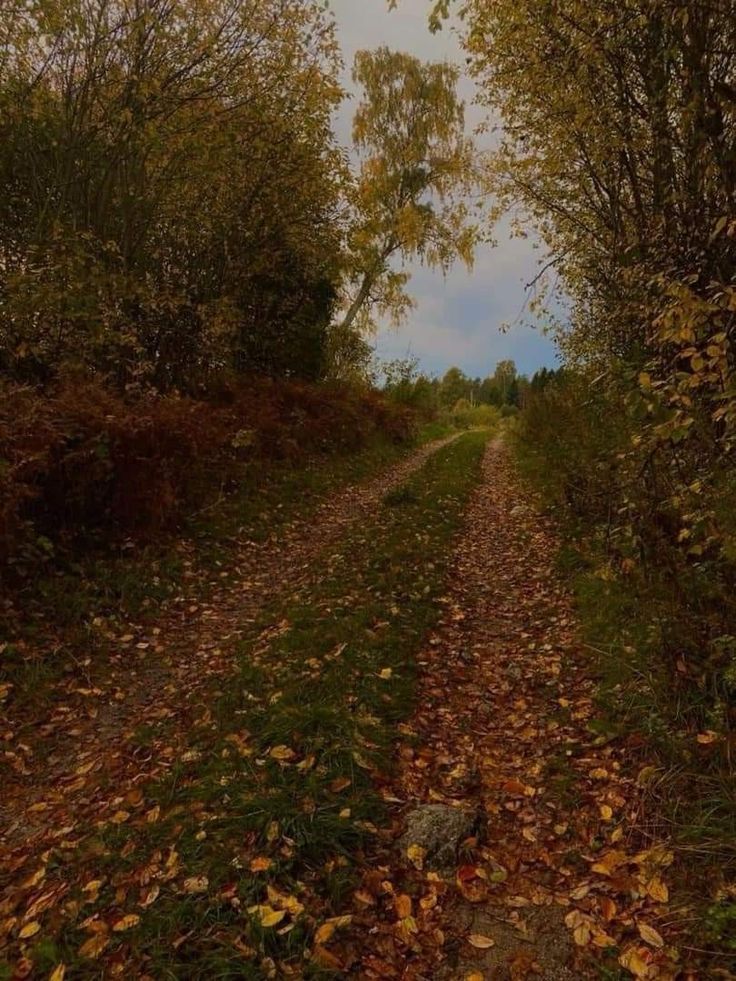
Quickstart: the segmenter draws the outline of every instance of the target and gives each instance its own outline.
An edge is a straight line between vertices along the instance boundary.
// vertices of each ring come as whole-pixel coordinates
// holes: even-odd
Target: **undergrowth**
[[[562,539],[556,565],[574,594],[584,640],[596,672],[604,738],[625,740],[634,773],[642,789],[643,809],[636,829],[645,839],[668,840],[679,854],[679,914],[692,930],[693,942],[706,958],[711,952],[721,968],[736,969],[731,927],[736,918],[736,789],[731,758],[732,740],[721,736],[730,726],[723,714],[723,692],[715,691],[704,673],[695,673],[690,653],[697,649],[699,620],[707,616],[708,598],[694,572],[683,569],[676,589],[669,574],[652,563],[641,565],[617,560],[608,521],[593,519],[560,491],[566,476],[548,448],[516,430],[512,437],[520,471],[542,507],[553,517]],[[586,442],[577,440],[581,471],[585,469]],[[595,481],[594,463],[587,458],[588,479]]]

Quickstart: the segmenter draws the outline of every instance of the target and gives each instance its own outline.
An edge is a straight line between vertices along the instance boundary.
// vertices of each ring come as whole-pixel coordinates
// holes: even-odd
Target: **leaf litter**
[[[600,970],[646,979],[695,978],[680,959],[668,912],[671,853],[664,843],[640,842],[636,830],[643,761],[628,758],[626,743],[600,739],[595,732],[595,683],[577,635],[570,601],[551,567],[556,545],[549,528],[524,502],[522,489],[502,447],[494,442],[485,458],[482,484],[472,499],[444,595],[438,599],[439,623],[420,651],[418,707],[411,720],[397,723],[396,772],[379,774],[362,752],[353,752],[355,766],[368,772],[395,817],[390,828],[355,820],[373,843],[367,852],[354,856],[366,869],[350,893],[313,922],[305,967],[364,978],[570,979],[600,976]],[[76,956],[91,965],[104,956],[110,977],[126,975],[125,948],[114,947],[145,924],[146,910],[179,897],[191,902],[211,896],[243,922],[243,936],[229,942],[241,959],[259,958],[263,977],[302,977],[298,964],[269,958],[253,950],[246,924],[285,942],[304,927],[306,887],[297,881],[289,893],[274,885],[277,867],[293,854],[295,844],[276,820],[266,828],[258,851],[254,837],[243,860],[255,878],[266,878],[261,901],[241,909],[236,882],[187,874],[175,842],[161,843],[143,863],[123,847],[117,861],[134,862],[129,872],[109,880],[96,857],[99,833],[107,826],[156,829],[163,820],[162,803],[147,800],[143,789],[158,777],[197,766],[201,750],[189,744],[192,722],[208,728],[207,685],[231,671],[231,649],[254,610],[242,597],[267,595],[277,569],[273,556],[258,576],[240,564],[225,587],[197,603],[197,587],[183,596],[170,620],[135,643],[139,656],[171,663],[133,673],[126,711],[118,714],[116,692],[124,682],[117,672],[77,691],[80,702],[53,705],[48,736],[51,746],[63,734],[63,764],[44,767],[40,751],[28,766],[34,795],[12,797],[3,806],[17,815],[1,856],[5,873],[0,901],[0,940],[15,954],[14,978],[32,975],[28,943],[56,931],[65,918],[74,918],[85,935]],[[474,830],[461,844],[452,876],[430,870],[419,843],[400,856],[390,843],[400,836],[408,809],[422,803],[446,803],[476,814]],[[308,583],[320,545],[339,535],[387,489],[383,483],[349,505],[350,519],[324,511],[330,533],[304,529],[309,543],[288,536],[282,549],[272,543],[285,591]],[[317,764],[314,756],[297,754],[287,740],[275,741],[259,762],[246,731],[227,735],[228,752],[254,763],[309,774]],[[129,744],[136,711],[161,724],[161,736],[141,751]],[[431,452],[424,451],[390,477],[398,483]],[[276,623],[261,639],[264,652],[289,626]],[[374,667],[379,683],[391,685],[401,668]],[[104,703],[113,704],[115,723],[95,727]],[[194,800],[203,842],[212,816]],[[144,636],[135,623],[118,641],[123,647]],[[184,929],[170,941],[174,949],[189,942],[193,931]],[[68,968],[55,960],[46,974],[60,981]],[[335,796],[348,789],[352,780],[341,776],[331,783]],[[316,678],[324,666],[319,660],[304,669]],[[155,696],[141,690],[165,677]],[[337,875],[342,864],[338,858],[324,867]],[[341,658],[344,642],[322,661]],[[89,699],[102,703],[95,709],[78,711]],[[340,820],[352,821],[351,807],[341,808]],[[104,892],[104,910],[94,910]]]
[[[147,866],[132,869],[127,882],[104,899],[113,906],[108,917],[82,915],[110,886],[96,873],[105,856],[99,837],[112,828],[156,828],[163,817],[161,802],[147,801],[144,788],[197,766],[201,753],[191,740],[214,726],[208,703],[213,688],[233,673],[239,642],[253,630],[261,611],[277,597],[296,593],[322,574],[320,557],[341,541],[354,525],[373,516],[382,498],[414,473],[455,436],[425,445],[374,478],[331,494],[308,519],[296,519],[263,542],[241,540],[215,569],[200,568],[187,542],[182,543],[185,572],[181,589],[155,622],[122,623],[97,617],[89,624],[88,641],[95,659],[80,651],[35,716],[13,713],[12,686],[3,685],[3,793],[0,802],[0,960],[12,965],[13,977],[30,977],[29,943],[55,936],[63,923],[80,918],[88,937],[78,948],[78,957],[96,961],[110,945],[112,936],[135,931],[143,917],[129,906],[145,911],[160,901],[161,887],[183,876],[175,846],[155,849]],[[207,877],[182,877],[181,895],[196,897],[208,894]],[[259,637],[264,650],[289,627],[277,622]],[[271,757],[282,765],[290,765],[294,754],[286,745],[275,745]],[[254,872],[267,873],[272,859],[253,857]],[[248,755],[247,739],[231,734],[234,750]],[[62,978],[68,969],[63,963],[50,966],[48,973]],[[290,911],[283,905],[276,910],[279,922]],[[118,858],[122,865],[130,861],[124,849]]]
[[[504,445],[497,441],[487,448],[483,480],[468,506],[466,525],[457,545],[439,622],[420,655],[418,707],[411,721],[400,726],[396,776],[384,792],[394,803],[394,840],[402,834],[406,815],[417,806],[441,802],[475,812],[477,830],[460,847],[454,875],[442,876],[426,871],[421,845],[410,846],[404,855],[382,843],[369,858],[370,866],[354,896],[353,934],[332,951],[345,974],[368,979],[546,979],[562,981],[604,976],[649,979],[694,979],[699,975],[682,961],[670,911],[667,879],[674,856],[665,843],[641,842],[638,830],[641,761],[624,739],[601,739],[597,732],[594,669],[578,637],[571,601],[553,567],[557,544],[550,526],[525,502],[524,491]],[[405,929],[401,895],[413,896],[412,930]]]

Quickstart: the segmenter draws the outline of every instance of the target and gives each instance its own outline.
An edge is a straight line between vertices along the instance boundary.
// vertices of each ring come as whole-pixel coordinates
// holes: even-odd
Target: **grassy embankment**
[[[698,570],[684,570],[677,589],[656,565],[634,566],[611,561],[609,527],[586,520],[559,492],[565,478],[555,464],[554,453],[517,433],[511,438],[522,475],[543,508],[554,517],[562,538],[556,565],[574,594],[584,639],[597,675],[600,737],[625,741],[644,804],[635,830],[644,840],[670,841],[678,856],[674,919],[691,931],[693,947],[706,958],[712,953],[714,967],[736,969],[736,899],[732,883],[736,874],[736,800],[730,741],[715,734],[725,728],[718,702],[723,698],[690,675],[686,652],[692,646],[695,625],[713,605]]]

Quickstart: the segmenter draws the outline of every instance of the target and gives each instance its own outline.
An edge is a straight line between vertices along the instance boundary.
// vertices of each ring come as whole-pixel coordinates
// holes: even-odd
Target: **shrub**
[[[455,405],[451,414],[452,423],[459,428],[467,429],[474,428],[486,428],[495,426],[501,417],[498,409],[490,405],[472,405],[467,399],[460,399]]]
[[[119,396],[96,379],[66,377],[44,393],[27,386],[5,385],[0,394],[0,567],[22,568],[50,558],[57,549],[161,531],[176,526],[193,507],[216,491],[231,486],[247,461],[299,461],[318,454],[356,451],[378,435],[399,443],[411,438],[414,429],[413,414],[405,408],[390,404],[372,391],[318,387],[303,383],[253,379],[245,383],[223,382],[210,400],[146,392]]]

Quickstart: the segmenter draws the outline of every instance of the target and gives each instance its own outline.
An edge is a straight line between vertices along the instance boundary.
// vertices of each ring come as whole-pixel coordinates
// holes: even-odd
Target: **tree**
[[[394,265],[394,260],[418,259],[432,267],[447,270],[457,258],[471,264],[476,235],[464,197],[473,180],[473,146],[464,133],[464,106],[456,96],[457,69],[446,64],[423,63],[411,56],[383,48],[373,52],[362,51],[356,56],[353,77],[365,93],[354,117],[353,137],[362,161],[353,196],[353,219],[349,237],[349,267],[346,309],[339,328],[342,332],[369,325],[373,310],[400,320],[411,302],[405,291],[409,274]]]
[[[336,298],[341,265],[342,229],[339,219],[344,169],[331,132],[331,111],[342,96],[337,81],[339,66],[331,18],[315,0],[34,0],[6,0],[0,25],[0,367],[18,376],[43,379],[69,360],[114,374],[122,384],[133,378],[186,387],[202,373],[223,368],[317,374]]]
[[[452,408],[459,400],[467,398],[470,393],[470,381],[458,367],[453,366],[447,370],[440,383],[439,398],[442,405],[448,408]]]
[[[513,360],[503,360],[496,365],[493,379],[498,390],[501,396],[501,404],[510,404],[513,400],[514,387],[517,377],[517,373],[515,364]]]

